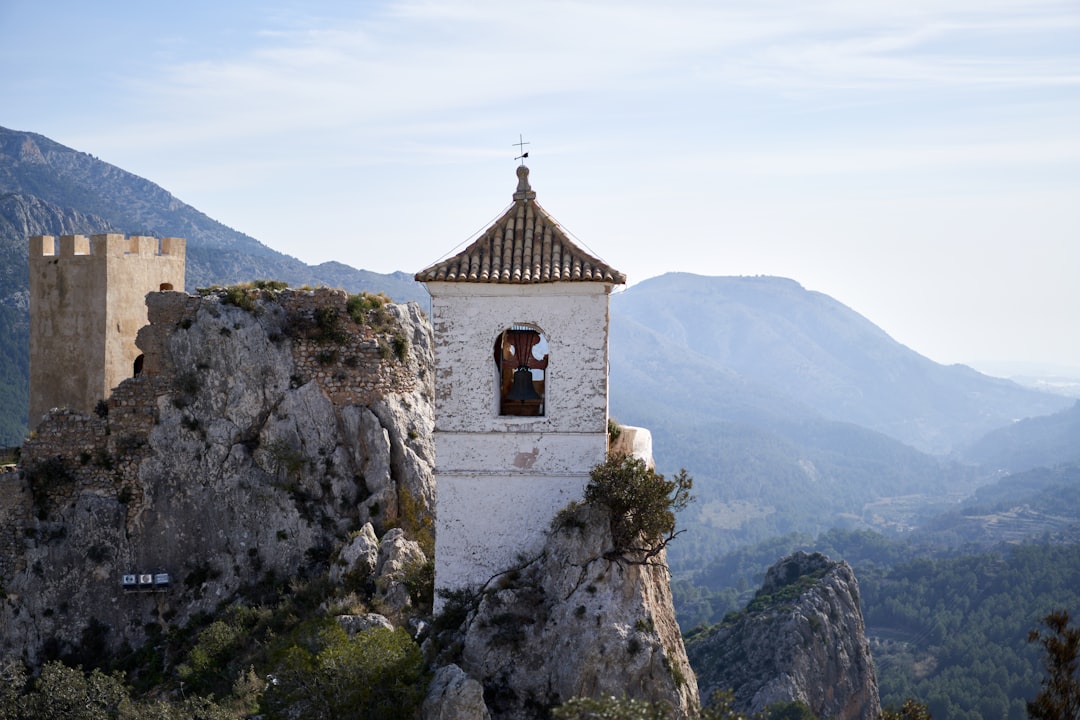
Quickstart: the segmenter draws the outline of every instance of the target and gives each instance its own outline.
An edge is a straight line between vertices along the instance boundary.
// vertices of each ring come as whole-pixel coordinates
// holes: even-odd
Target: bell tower
[[[607,451],[609,294],[616,285],[625,283],[625,275],[581,250],[538,203],[529,183],[529,169],[521,165],[511,207],[462,252],[415,274],[430,292],[435,354],[436,589],[474,588],[538,550],[555,512],[581,497],[591,469],[603,460]]]

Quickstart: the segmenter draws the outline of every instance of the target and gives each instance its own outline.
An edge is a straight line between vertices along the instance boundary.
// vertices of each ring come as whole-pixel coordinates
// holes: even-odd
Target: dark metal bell
[[[517,401],[538,400],[542,399],[538,393],[537,393],[533,384],[532,373],[528,368],[523,367],[515,370],[512,387],[506,397],[507,400]]]

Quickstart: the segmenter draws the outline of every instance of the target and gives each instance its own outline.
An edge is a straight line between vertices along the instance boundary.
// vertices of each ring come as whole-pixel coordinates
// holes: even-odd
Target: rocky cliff
[[[759,712],[772,703],[799,701],[806,704],[816,716],[849,720],[872,720],[881,714],[876,677],[859,603],[858,583],[849,565],[831,561],[823,555],[798,552],[772,566],[755,598],[742,613],[688,640],[687,652],[696,671],[702,697],[708,699],[715,691],[733,690],[736,710],[749,713]]]
[[[663,553],[651,559],[615,555],[607,511],[596,506],[571,507],[558,516],[541,554],[496,577],[476,596],[455,598],[447,614],[462,613],[461,624],[434,639],[442,646],[441,664],[428,705],[428,717],[489,717],[468,712],[458,715],[445,712],[443,705],[473,706],[481,696],[492,719],[529,720],[546,717],[548,709],[574,697],[625,696],[666,706],[674,717],[684,717],[698,705],[697,683],[689,664],[672,609],[669,574]]]
[[[429,629],[417,581],[430,566],[433,488],[431,330],[418,307],[332,290],[293,290],[262,282],[191,295],[175,292],[148,294],[149,324],[138,333],[142,372],[120,384],[89,416],[54,409],[23,446],[20,467],[0,474],[0,660],[21,659],[33,668],[52,657],[95,664],[111,656],[138,657],[141,648],[184,637],[184,628],[204,629],[212,619],[283,596],[280,588],[305,585],[324,593],[308,606],[332,617],[350,634],[402,624],[427,650],[434,679],[424,713],[429,718],[536,718],[573,696],[610,694],[662,702],[682,717],[697,703],[697,686],[676,624],[664,558],[638,559],[613,556],[609,518],[595,506],[570,509],[553,529],[543,552],[501,575]]]
[[[351,535],[367,535],[374,542],[395,527],[421,538],[429,522],[433,496],[430,326],[416,305],[396,305],[332,290],[301,291],[239,286],[194,297],[179,292],[148,295],[150,324],[140,331],[137,343],[144,354],[142,374],[124,381],[91,417],[60,410],[52,412],[22,448],[21,472],[0,475],[0,571],[4,594],[0,617],[0,654],[34,662],[75,652],[91,637],[103,650],[140,646],[151,629],[179,626],[259,587],[325,571],[328,559]],[[136,575],[135,588],[122,584],[124,575]]]

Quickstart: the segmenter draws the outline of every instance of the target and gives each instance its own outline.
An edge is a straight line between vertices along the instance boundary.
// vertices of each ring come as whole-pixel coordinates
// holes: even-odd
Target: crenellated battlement
[[[142,364],[134,338],[147,321],[145,298],[148,292],[184,290],[186,240],[177,238],[107,233],[90,235],[30,236],[28,246],[31,329],[30,338],[30,425],[33,429],[49,408],[64,407],[87,414],[124,379],[138,372]]]
[[[129,237],[119,233],[86,235],[61,235],[58,242],[56,236],[42,235],[30,237],[30,258],[67,258],[101,256],[113,257],[130,256],[148,257],[165,256],[184,259],[186,251],[186,240],[182,238],[165,237],[159,239],[152,236],[131,235]]]

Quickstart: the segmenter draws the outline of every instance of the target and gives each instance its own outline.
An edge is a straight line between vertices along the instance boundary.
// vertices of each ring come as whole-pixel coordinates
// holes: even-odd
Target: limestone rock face
[[[335,618],[338,624],[350,637],[377,627],[389,630],[394,630],[393,624],[385,617],[381,615],[373,613],[359,615],[340,615]]]
[[[52,412],[22,449],[21,472],[0,477],[0,578],[7,595],[0,605],[0,656],[22,655],[34,664],[47,644],[58,655],[76,648],[89,627],[111,648],[141,645],[148,624],[179,624],[259,585],[325,569],[326,562],[351,539],[343,570],[373,572],[377,539],[391,527],[430,524],[433,477],[430,327],[417,306],[389,305],[351,315],[344,291],[219,291],[200,296],[152,292],[147,299],[150,321],[136,340],[145,357],[142,374],[120,384],[97,415]],[[169,585],[128,591],[120,579],[127,574],[168,574]]]
[[[605,555],[613,548],[606,512],[584,505],[563,516],[550,535],[541,555],[492,580],[479,596],[456,641],[461,657],[456,659],[464,673],[482,684],[488,710],[495,719],[544,718],[546,710],[576,696],[623,695],[669,706],[676,717],[684,717],[697,702],[697,683],[688,663],[672,605],[668,572],[662,555],[652,559],[655,564],[637,564]]]
[[[876,677],[859,603],[858,583],[849,565],[832,561],[820,554],[796,553],[772,566],[755,598],[741,615],[688,640],[687,651],[698,678],[701,695],[707,701],[716,690],[734,690],[736,710],[748,713],[759,712],[772,703],[802,701],[818,716],[848,720],[872,720],[881,714]]]
[[[470,678],[456,665],[452,664],[442,667],[436,672],[431,684],[428,695],[423,705],[423,720],[490,720],[490,715],[484,702],[484,689],[478,681]]]
[[[417,542],[406,538],[404,532],[397,527],[387,532],[380,545],[376,569],[375,598],[390,610],[399,612],[411,606],[411,601],[405,581],[410,570],[426,562],[426,556]]]
[[[330,581],[337,584],[343,584],[347,578],[353,577],[359,580],[364,580],[373,574],[376,570],[379,548],[379,542],[371,523],[367,523],[339,552],[337,561],[331,565],[329,576]]]

